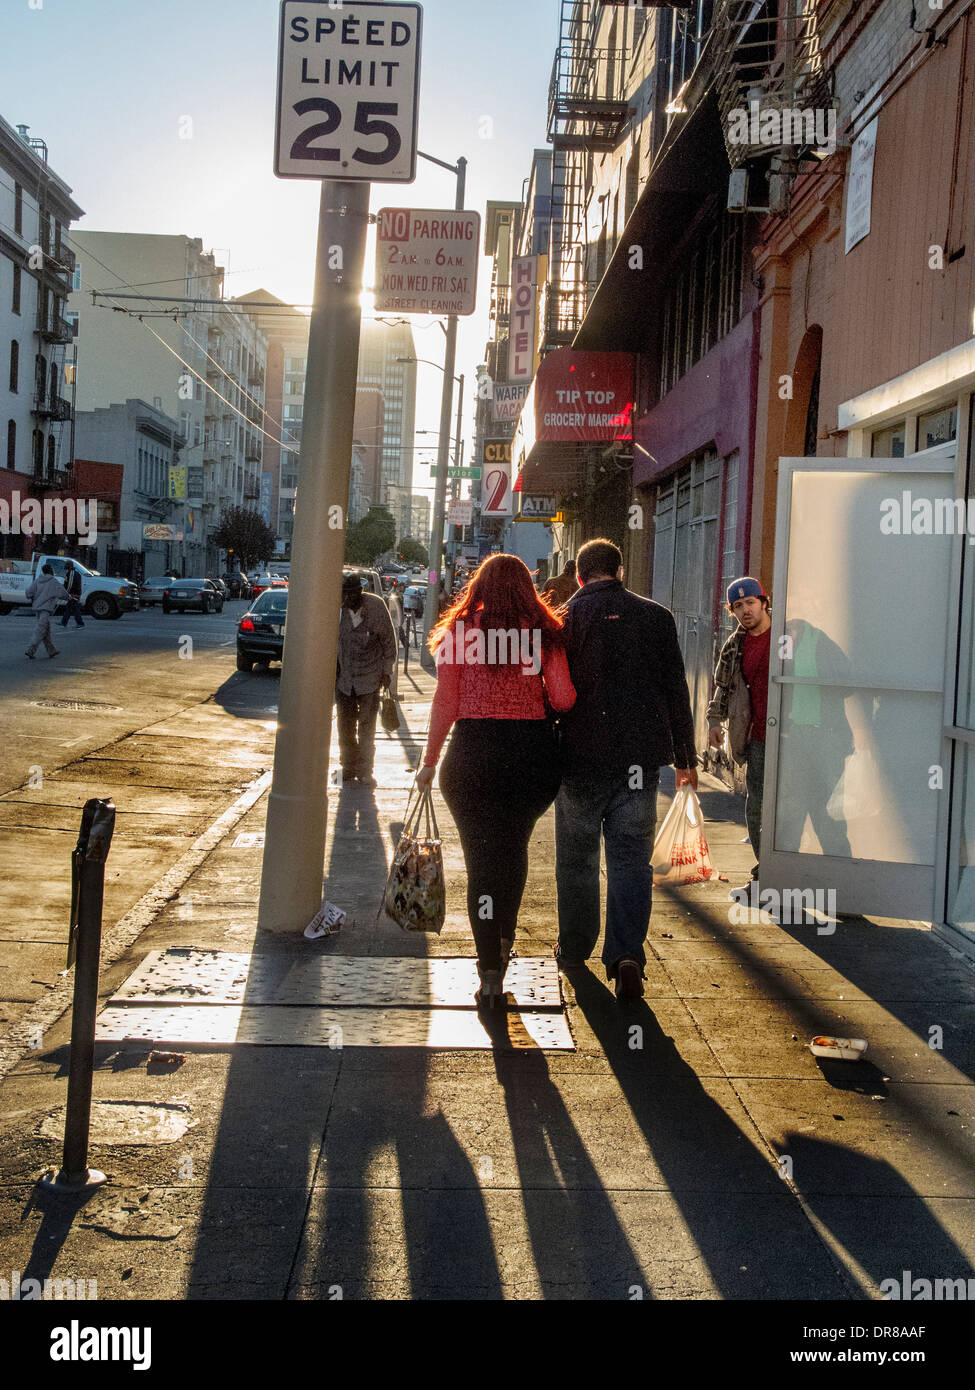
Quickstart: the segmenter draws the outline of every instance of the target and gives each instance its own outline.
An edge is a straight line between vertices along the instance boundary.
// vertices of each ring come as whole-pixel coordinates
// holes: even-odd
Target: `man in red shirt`
[[[715,673],[715,693],[707,709],[710,746],[721,747],[724,740],[722,724],[728,720],[732,755],[737,763],[746,763],[746,825],[756,861],[750,877],[758,881],[761,835],[771,627],[769,599],[758,580],[745,576],[734,581],[727,589],[727,607],[740,625],[723,646]],[[729,896],[747,901],[749,884],[733,890]]]

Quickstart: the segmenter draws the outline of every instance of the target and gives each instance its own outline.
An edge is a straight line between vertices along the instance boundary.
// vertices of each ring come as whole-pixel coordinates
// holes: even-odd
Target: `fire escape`
[[[585,313],[584,218],[587,165],[593,152],[614,150],[631,112],[620,93],[623,71],[622,52],[595,47],[602,6],[598,0],[562,0],[559,43],[555,56],[549,90],[548,139],[553,146],[551,263],[549,267],[545,309],[544,344],[550,348],[571,344]]]
[[[727,154],[732,171],[769,161],[769,211],[784,212],[788,209],[789,189],[803,159],[817,156],[817,142],[807,139],[818,112],[820,132],[829,118],[835,122],[834,74],[824,63],[814,0],[793,0],[786,5],[745,0],[725,0],[716,7],[713,23],[715,46],[714,80]],[[748,113],[747,138],[741,138],[746,124],[732,113]]]

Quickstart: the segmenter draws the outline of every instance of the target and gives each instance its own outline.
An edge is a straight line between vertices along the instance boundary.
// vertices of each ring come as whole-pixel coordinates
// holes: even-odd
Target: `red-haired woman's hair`
[[[550,606],[547,597],[537,594],[529,569],[519,557],[505,553],[489,555],[473,574],[467,586],[432,630],[428,644],[431,653],[435,653],[447,634],[460,619],[467,620],[477,614],[482,629],[521,629],[541,631],[543,643],[560,642],[563,621]]]

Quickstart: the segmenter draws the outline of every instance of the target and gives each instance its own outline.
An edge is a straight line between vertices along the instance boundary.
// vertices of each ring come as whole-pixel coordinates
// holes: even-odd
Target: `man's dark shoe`
[[[621,1002],[632,1002],[642,997],[644,993],[642,974],[642,970],[638,962],[630,959],[623,959],[617,964],[615,980],[615,992],[617,1000]]]

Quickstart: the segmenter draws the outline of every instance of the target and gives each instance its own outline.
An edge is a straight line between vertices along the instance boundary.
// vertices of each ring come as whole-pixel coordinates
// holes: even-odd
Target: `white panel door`
[[[931,451],[901,459],[780,459],[761,858],[761,885],[775,889],[835,889],[838,911],[930,920],[934,917],[936,843],[946,815],[946,781],[931,770],[945,766],[944,679],[953,537],[945,520],[955,493],[954,453]]]

